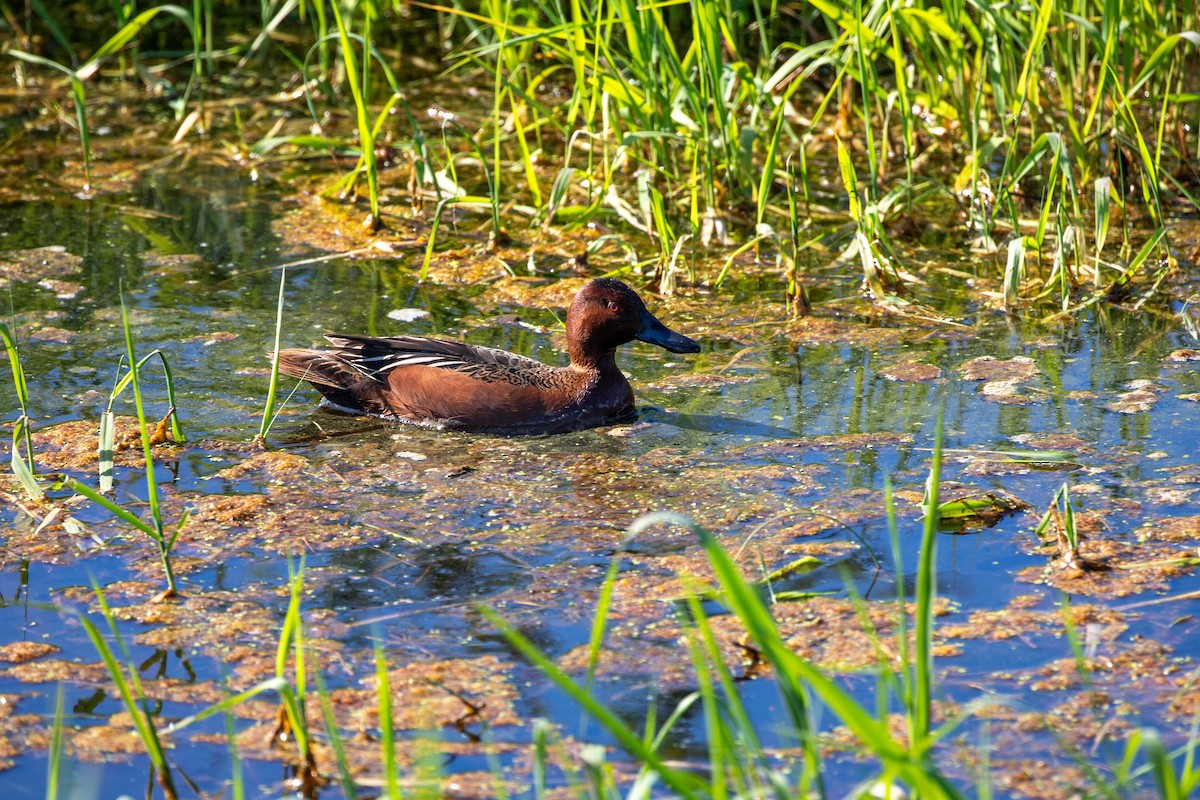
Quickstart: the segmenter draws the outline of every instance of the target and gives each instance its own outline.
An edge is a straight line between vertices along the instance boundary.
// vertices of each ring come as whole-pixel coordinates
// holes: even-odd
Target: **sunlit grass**
[[[866,601],[852,594],[876,653],[876,698],[864,701],[850,692],[840,677],[794,654],[775,623],[769,596],[748,579],[714,535],[686,517],[669,511],[645,515],[628,528],[629,543],[655,525],[677,525],[697,538],[715,578],[715,592],[693,578],[696,590],[675,605],[695,685],[659,720],[652,701],[641,731],[598,697],[593,682],[622,559],[619,552],[603,580],[595,608],[586,669],[581,679],[571,676],[494,610],[480,609],[515,648],[611,738],[625,755],[615,756],[581,731],[570,734],[580,739],[565,747],[563,734],[545,720],[530,721],[527,766],[535,797],[643,796],[664,791],[682,798],[841,797],[844,789],[827,784],[824,730],[841,726],[856,736],[863,779],[857,790],[933,799],[971,796],[990,797],[995,791],[988,769],[986,724],[979,744],[982,762],[970,777],[948,777],[940,759],[952,754],[941,745],[973,712],[970,702],[947,720],[935,723],[938,673],[932,646],[937,595],[936,554],[940,503],[937,494],[940,449],[935,446],[913,594],[909,596],[890,485],[885,488],[886,512],[896,571],[895,627],[890,639],[875,633],[866,620]],[[115,648],[82,613],[78,619],[107,667],[166,798],[173,798],[174,782],[163,740],[219,713],[226,720],[233,797],[244,793],[235,721],[238,706],[270,691],[282,700],[275,739],[296,744],[279,750],[279,759],[298,775],[292,789],[307,799],[329,791],[329,780],[339,783],[341,796],[451,797],[437,736],[410,735],[399,748],[411,755],[411,771],[402,772],[397,762],[397,734],[388,659],[378,630],[374,637],[374,692],[378,718],[379,760],[363,776],[361,754],[352,767],[346,751],[351,741],[336,719],[334,696],[311,655],[302,610],[304,564],[292,563],[273,676],[164,727],[169,710],[153,710],[113,613],[98,588],[95,593]],[[1078,788],[1106,797],[1145,796],[1181,800],[1200,787],[1195,755],[1200,736],[1200,713],[1184,743],[1169,751],[1153,729],[1135,729],[1125,739],[1125,751],[1102,771],[1065,741],[1060,754],[1078,763],[1088,782]],[[743,704],[740,685],[709,622],[713,602],[738,619],[748,635],[745,644],[767,668],[778,693],[780,713],[765,721]],[[702,763],[669,759],[663,749],[687,719],[702,721],[706,758]],[[512,765],[487,755],[496,796],[506,796],[513,779]],[[61,787],[61,744],[53,744],[50,787]],[[323,726],[310,729],[305,707],[318,702]],[[889,711],[900,708],[907,723],[902,736],[894,729]],[[54,741],[62,742],[62,700],[55,714]],[[319,744],[330,757],[319,764],[314,755]],[[1084,653],[1074,641],[1077,658],[1084,665]],[[479,740],[485,754],[492,753],[485,739]],[[764,732],[778,742],[767,746]]]
[[[491,209],[491,237],[502,237],[501,209],[520,208],[539,224],[577,225],[614,215],[650,237],[658,287],[713,279],[696,266],[753,241],[760,264],[802,245],[792,227],[798,216],[812,223],[811,162],[828,175],[840,140],[846,149],[835,171],[856,176],[848,217],[855,228],[855,259],[875,300],[923,289],[904,280],[906,252],[893,244],[893,221],[957,203],[962,214],[938,224],[963,229],[987,254],[1010,312],[1046,300],[1068,314],[1092,291],[1115,285],[1102,272],[1129,276],[1118,287],[1147,295],[1157,289],[1172,263],[1169,234],[1158,240],[1159,268],[1137,272],[1131,262],[1145,238],[1127,219],[1143,213],[1154,235],[1166,231],[1168,205],[1177,199],[1194,204],[1189,175],[1197,97],[1186,81],[1200,62],[1200,13],[1192,4],[1131,4],[1102,0],[1041,0],[1035,4],[1000,4],[818,0],[780,13],[774,4],[707,1],[659,4],[586,0],[471,4],[422,2],[399,8],[375,1],[354,6],[296,1],[264,5],[250,43],[215,42],[212,3],[196,0],[190,12],[169,4],[116,20],[124,27],[78,68],[29,51],[9,50],[15,58],[68,75],[86,164],[92,161],[84,86],[107,58],[140,56],[129,49],[158,12],[179,17],[192,35],[197,65],[210,73],[236,54],[241,71],[275,39],[298,35],[309,52],[303,59],[277,44],[300,71],[315,123],[326,126],[314,96],[343,97],[354,122],[357,163],[328,192],[351,196],[358,181],[365,181],[371,232],[382,224],[382,192],[392,177],[380,173],[376,146],[394,143],[412,155],[414,209],[428,192],[435,226],[450,203],[468,202],[453,175],[462,152],[476,154],[487,190],[471,190]],[[447,75],[480,89],[479,107],[461,110],[471,124],[451,125],[441,153],[431,152],[396,75],[411,49],[404,28],[417,19],[435,35]],[[804,311],[793,260],[774,260],[793,309]],[[267,136],[255,148],[319,146],[323,136]],[[51,16],[40,11],[42,26],[67,52],[78,52]],[[1111,204],[1123,200],[1119,253],[1110,241]],[[387,123],[403,110],[404,133]],[[1083,186],[1108,187],[1086,201]],[[708,236],[715,224],[732,235]]]
[[[776,169],[816,144],[828,151],[828,128],[850,143],[861,209],[851,208],[864,274],[877,299],[899,290],[897,255],[889,246],[889,214],[917,212],[934,190],[966,200],[964,223],[1001,251],[995,260],[1009,309],[1050,293],[1063,310],[1079,300],[1081,259],[1103,248],[1106,223],[1097,223],[1097,250],[1084,238],[1086,212],[1105,217],[1105,209],[1081,207],[1078,186],[1106,178],[1117,190],[1135,186],[1153,226],[1161,229],[1166,162],[1184,169],[1187,155],[1166,131],[1183,131],[1195,98],[1177,91],[1180,74],[1197,59],[1196,11],[1142,6],[1118,18],[1120,4],[1096,0],[996,6],[820,0],[801,12],[804,24],[745,27],[746,18],[764,18],[758,3],[736,11],[706,1],[677,6],[618,4],[609,10],[584,1],[536,8],[518,2],[502,14],[478,13],[455,3],[437,9],[471,24],[455,70],[481,65],[492,73],[495,104],[491,121],[495,168],[499,170],[500,129],[512,129],[508,158],[522,167],[532,199],[552,218],[567,195],[607,184],[612,171],[591,156],[601,146],[623,150],[625,162],[637,167],[639,204],[629,202],[629,186],[615,186],[603,202],[622,214],[621,204],[646,206],[646,175],[664,200],[660,216],[641,215],[659,247],[659,265],[672,262],[672,242],[700,234],[700,219],[727,204],[753,203],[756,221],[784,234],[803,209],[790,202],[791,184]],[[589,164],[562,170],[548,199],[533,174],[527,132],[563,129],[567,141],[589,140]],[[968,144],[969,157],[959,177],[932,176],[932,187],[922,188],[921,161],[958,137]],[[555,79],[571,90],[563,114],[537,101],[536,88]],[[1054,261],[1049,275],[1022,268],[1030,248]],[[661,288],[670,289],[674,270],[659,268]],[[520,98],[529,120],[500,98]],[[1036,212],[1028,214],[1031,189],[1042,196]],[[802,119],[784,111],[802,106]],[[1052,66],[1057,82],[1042,79]],[[1118,171],[1117,154],[1131,170]]]
[[[120,20],[121,28],[102,45],[80,66],[74,67],[31,52],[15,49],[7,50],[8,55],[34,65],[58,71],[67,77],[73,97],[79,137],[84,161],[85,181],[82,190],[85,195],[92,192],[91,163],[92,159],[91,136],[88,119],[86,85],[99,71],[104,62],[134,43],[147,25],[160,14],[167,14],[175,17],[184,25],[195,47],[196,42],[194,20],[191,13],[176,5],[161,5],[147,9],[127,20]],[[42,16],[49,29],[58,32],[58,39],[72,55],[70,63],[78,63],[70,43],[65,41],[58,26],[44,4],[39,3],[34,6]]]
[[[35,467],[31,434],[31,422],[28,415],[29,398],[28,387],[15,335],[7,325],[0,321],[0,337],[3,341],[9,362],[14,389],[21,413],[13,427],[10,461],[11,470],[25,492],[26,496],[35,501],[43,500],[45,493],[35,477]]]
[[[141,359],[136,358],[128,310],[122,293],[121,304],[125,349],[125,360],[130,370],[117,384],[110,397],[109,409],[102,418],[99,440],[100,476],[101,489],[97,490],[75,478],[65,480],[66,487],[103,507],[117,517],[148,536],[156,545],[167,585],[160,600],[177,595],[177,584],[171,561],[171,553],[189,518],[190,511],[185,509],[178,521],[169,528],[164,520],[152,449],[158,438],[165,438],[166,423],[171,422],[177,441],[185,441],[175,408],[173,383],[166,357],[157,351]],[[144,465],[146,493],[151,520],[145,520],[104,494],[112,487],[113,417],[111,404],[126,386],[132,389]],[[146,414],[140,379],[142,366],[154,355],[158,355],[163,365],[171,406],[152,434],[152,424]]]

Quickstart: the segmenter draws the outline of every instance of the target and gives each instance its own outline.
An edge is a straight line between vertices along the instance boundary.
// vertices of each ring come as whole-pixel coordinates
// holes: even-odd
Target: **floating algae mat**
[[[106,629],[93,586],[101,590],[160,729],[272,678],[289,602],[289,573],[297,573],[311,730],[321,730],[318,671],[349,774],[364,787],[380,784],[378,647],[386,661],[402,773],[439,781],[447,793],[473,796],[528,789],[532,720],[548,718],[562,736],[556,764],[588,742],[613,743],[595,724],[581,727],[575,705],[508,645],[480,607],[500,613],[573,676],[594,672],[593,691],[639,729],[652,712],[661,719],[697,685],[680,599],[717,590],[704,549],[688,530],[660,524],[629,540],[625,530],[643,513],[681,511],[714,533],[750,579],[778,600],[771,608],[787,645],[869,703],[880,659],[894,658],[896,590],[914,591],[922,496],[939,412],[945,425],[934,637],[937,720],[967,717],[943,745],[946,772],[967,781],[982,757],[982,730],[999,749],[988,765],[996,785],[1012,796],[1052,796],[1086,765],[1117,757],[1129,732],[1147,724],[1178,745],[1196,711],[1193,596],[1200,535],[1200,470],[1195,451],[1199,354],[1162,318],[1112,309],[1067,327],[1022,329],[985,311],[923,321],[823,312],[790,322],[749,283],[655,299],[659,312],[705,345],[701,355],[683,358],[634,343],[620,355],[639,396],[640,416],[632,423],[552,436],[504,437],[433,431],[319,411],[316,393],[302,384],[273,425],[267,450],[252,445],[267,384],[283,238],[261,239],[248,249],[216,237],[189,257],[153,251],[44,259],[37,237],[9,227],[3,261],[12,267],[21,360],[27,377],[36,469],[96,480],[97,432],[124,344],[108,276],[123,273],[138,353],[160,347],[171,361],[178,413],[189,441],[153,446],[163,519],[186,519],[172,555],[180,596],[158,602],[162,571],[151,541],[103,509],[54,490],[39,505],[6,477],[1,690],[4,781],[16,796],[42,796],[50,748],[58,746],[67,785],[99,780],[105,794],[138,791],[151,768],[115,685],[76,614]],[[308,346],[326,329],[457,337],[555,362],[564,339],[556,318],[580,277],[494,277],[455,289],[411,280],[412,258],[299,263],[286,271],[284,341]],[[296,745],[277,742],[278,696],[267,691],[162,737],[171,763],[205,794],[228,791],[232,745],[249,784],[271,794]],[[712,597],[713,635],[779,765],[793,761],[771,672],[755,657],[745,631]],[[116,401],[115,499],[147,518],[141,451],[126,397]],[[830,724],[821,730],[827,785],[851,785],[863,770],[852,733]],[[1065,484],[1079,537],[1076,563],[1064,562],[1052,525],[1036,530]],[[701,761],[706,734],[696,710],[671,729],[662,752]],[[134,196],[94,205],[98,241],[132,235],[123,221]],[[587,642],[611,560],[619,559],[602,647],[593,656]],[[220,229],[223,237],[287,209],[262,200]],[[147,366],[141,383],[151,415],[165,413],[164,382]],[[313,755],[322,774],[334,775],[337,758],[321,732]],[[41,285],[37,267],[80,288],[68,299]],[[894,486],[898,548],[889,541],[884,487]],[[62,691],[61,743],[53,745],[56,692]]]

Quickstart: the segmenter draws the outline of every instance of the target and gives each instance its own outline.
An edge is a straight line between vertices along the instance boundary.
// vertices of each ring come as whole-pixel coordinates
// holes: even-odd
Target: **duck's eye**
[[[619,312],[620,308],[619,304],[615,301],[610,301],[606,304],[609,311],[614,313]]]

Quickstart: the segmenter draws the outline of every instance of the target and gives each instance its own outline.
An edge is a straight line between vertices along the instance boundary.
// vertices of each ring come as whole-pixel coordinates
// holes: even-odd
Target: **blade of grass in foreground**
[[[268,392],[259,431],[254,441],[257,446],[265,447],[266,437],[275,419],[276,414],[275,410],[276,394],[279,381],[279,358],[286,279],[286,267],[282,267],[280,273],[280,279],[277,303],[274,340],[273,348],[271,356],[271,371]]]
[[[662,523],[675,524],[692,530],[699,538],[708,555],[729,606],[745,626],[767,662],[773,667],[778,687],[789,713],[794,734],[802,740],[811,735],[806,705],[808,691],[818,696],[835,716],[860,739],[868,751],[882,762],[884,774],[904,783],[925,798],[960,798],[960,794],[938,771],[929,756],[928,739],[904,746],[893,737],[886,719],[877,719],[827,675],[791,651],[782,637],[773,619],[754,588],[744,579],[735,563],[713,535],[685,516],[672,512],[658,512],[639,518],[631,529]]]
[[[283,705],[275,736],[278,740],[286,731],[294,738],[301,762],[297,765],[302,791],[314,791],[321,781],[313,750],[313,741],[308,728],[305,704],[307,689],[306,647],[301,612],[303,591],[304,559],[302,555],[297,565],[289,557],[289,601],[277,649],[275,670],[277,679],[284,682],[279,691]],[[289,649],[293,654],[294,688],[287,680],[287,670]]]
[[[58,800],[58,789],[63,766],[63,745],[64,687],[60,681],[57,688],[55,698],[55,704],[47,768],[47,782],[45,800]]]
[[[151,714],[145,705],[146,699],[136,667],[131,663],[130,657],[102,590],[98,584],[93,583],[93,589],[103,614],[116,641],[126,659],[128,672],[123,670],[114,653],[99,630],[83,612],[77,612],[76,616],[103,662],[118,691],[121,700],[133,723],[137,736],[142,743],[150,759],[158,782],[168,800],[175,800],[176,796],[172,775]]]
[[[936,598],[936,549],[939,514],[939,485],[942,455],[943,417],[940,412],[936,426],[935,439],[926,491],[925,522],[918,562],[916,592],[917,610],[914,622],[915,633],[913,693],[908,702],[910,713],[910,739],[913,745],[923,744],[928,740],[930,729],[933,676],[932,634],[934,605]]]
[[[395,755],[395,736],[390,679],[386,657],[383,648],[381,631],[375,630],[373,638],[373,645],[377,684],[376,689],[380,737],[380,745],[386,791],[385,797],[397,799],[401,798],[398,770]]]
[[[481,606],[478,611],[501,631],[510,643],[562,690],[573,698],[620,743],[625,750],[651,770],[674,792],[684,798],[700,798],[705,792],[699,777],[671,767],[613,712],[577,683],[528,639],[493,610]]]
[[[21,415],[14,426],[11,457],[12,470],[28,496],[33,500],[37,501],[44,498],[44,493],[36,479],[28,412],[28,390],[24,370],[21,363],[15,336],[7,325],[0,321],[0,336],[3,340],[10,364],[14,387],[21,411]]]

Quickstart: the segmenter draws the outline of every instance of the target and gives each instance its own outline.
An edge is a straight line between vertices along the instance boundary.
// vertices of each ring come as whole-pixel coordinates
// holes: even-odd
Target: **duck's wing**
[[[372,337],[336,334],[328,334],[324,337],[337,348],[336,357],[363,376],[379,382],[387,382],[390,373],[400,368],[421,366],[460,372],[478,380],[525,385],[539,385],[551,381],[557,369],[538,361],[502,350],[447,340],[411,336],[389,337]]]

